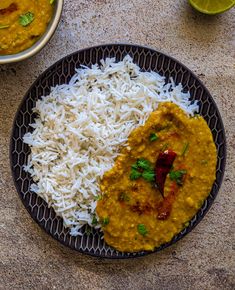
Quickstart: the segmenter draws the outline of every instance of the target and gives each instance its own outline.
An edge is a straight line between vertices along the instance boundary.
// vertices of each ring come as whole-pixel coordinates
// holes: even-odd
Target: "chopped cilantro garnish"
[[[97,225],[98,224],[98,220],[97,220],[96,216],[93,216],[92,223],[92,225]]]
[[[146,235],[148,232],[144,224],[138,224],[137,229],[139,233],[143,236],[147,236]]]
[[[151,182],[155,180],[155,172],[153,171],[145,171],[142,173],[142,177],[146,180]]]
[[[142,177],[146,180],[152,182],[150,181],[154,181],[155,177],[155,173],[152,165],[149,161],[143,158],[139,158],[131,167],[130,179],[132,180],[135,180],[141,177]]]
[[[157,140],[159,138],[157,134],[155,133],[151,133],[149,136],[149,140],[152,142]]]
[[[135,163],[131,166],[132,169],[136,169],[137,171],[138,168],[138,166],[137,162]]]
[[[146,170],[152,170],[152,166],[150,162],[147,160],[143,158],[141,158],[137,160],[137,164],[138,168],[140,168]]]
[[[24,26],[28,26],[34,19],[34,14],[31,12],[27,12],[26,14],[20,15],[19,20],[20,25],[26,27]]]
[[[131,169],[130,178],[131,180],[135,180],[142,176],[142,173],[137,170],[133,168]]]
[[[94,199],[97,201],[102,200],[102,195],[97,195],[99,196],[95,196]]]
[[[110,218],[107,217],[103,218],[102,223],[103,226],[105,226],[109,224],[109,219]]]
[[[178,185],[182,185],[183,183],[183,176],[188,172],[185,170],[175,170],[177,171],[172,171],[169,173],[170,177],[171,180],[176,181],[176,182]]]

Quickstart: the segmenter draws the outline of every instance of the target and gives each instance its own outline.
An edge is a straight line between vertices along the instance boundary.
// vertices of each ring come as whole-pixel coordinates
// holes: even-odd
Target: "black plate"
[[[62,219],[56,216],[54,210],[48,207],[45,201],[29,190],[32,179],[29,174],[24,172],[22,166],[25,164],[30,151],[29,147],[22,142],[22,138],[29,129],[29,125],[35,118],[32,109],[40,96],[50,94],[50,87],[59,84],[68,83],[75,72],[75,69],[81,65],[89,66],[92,64],[99,63],[101,59],[115,56],[117,61],[122,60],[126,54],[130,54],[138,65],[144,70],[148,71],[153,70],[166,77],[167,82],[171,76],[176,83],[182,83],[184,90],[190,92],[192,100],[200,100],[200,113],[206,120],[212,132],[217,149],[217,159],[216,180],[208,197],[200,209],[190,222],[188,227],[175,236],[171,241],[155,249],[155,252],[165,248],[179,240],[192,230],[204,216],[213,202],[217,194],[222,182],[225,165],[226,153],[226,145],[224,128],[220,114],[216,105],[211,95],[198,78],[187,68],[178,61],[160,52],[149,48],[136,45],[116,44],[109,44],[81,50],[63,58],[45,71],[33,84],[25,96],[19,108],[14,121],[10,149],[10,155],[12,172],[16,188],[23,203],[33,219],[48,233],[63,244],[78,251],[95,256],[111,258],[125,258],[141,256],[151,253],[145,251],[134,253],[122,253],[113,249],[105,244],[104,240],[102,240],[100,232],[93,230],[88,236],[86,233],[86,226],[83,227],[83,235],[75,238],[69,235],[68,230],[63,227]]]

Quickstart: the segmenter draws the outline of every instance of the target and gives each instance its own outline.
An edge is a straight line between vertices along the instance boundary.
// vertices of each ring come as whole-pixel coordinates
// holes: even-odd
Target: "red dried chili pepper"
[[[156,162],[155,171],[155,181],[157,186],[159,190],[162,195],[164,194],[164,186],[167,174],[169,173],[172,167],[174,161],[177,155],[174,151],[170,150],[166,150],[166,151],[160,153]]]
[[[178,191],[178,187],[175,181],[171,185],[171,189],[169,194],[164,199],[160,205],[159,209],[158,207],[158,212],[157,219],[162,220],[166,220],[170,215],[172,208],[173,203],[175,199],[177,191]]]
[[[9,5],[9,7],[2,9],[0,9],[0,15],[11,14],[13,12],[18,10],[18,6],[14,3],[13,3]]]

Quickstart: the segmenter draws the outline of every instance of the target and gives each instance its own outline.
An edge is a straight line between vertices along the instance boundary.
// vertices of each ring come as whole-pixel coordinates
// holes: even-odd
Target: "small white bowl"
[[[22,61],[28,58],[29,58],[39,52],[48,42],[53,35],[59,23],[63,8],[63,4],[64,0],[56,0],[56,1],[53,14],[50,22],[45,32],[38,40],[34,45],[27,49],[21,52],[16,54],[6,55],[0,55],[0,64],[3,64],[17,62]]]

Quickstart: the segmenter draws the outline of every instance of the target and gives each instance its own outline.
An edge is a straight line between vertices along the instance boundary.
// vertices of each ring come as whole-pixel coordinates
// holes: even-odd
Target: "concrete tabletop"
[[[214,17],[204,16],[192,10],[185,0],[128,0],[66,0],[60,26],[48,45],[37,56],[21,63],[0,66],[0,233],[0,289],[145,289],[175,290],[190,289],[235,289],[235,145],[235,33],[235,9]],[[147,45],[160,50],[178,59],[195,72],[208,88],[217,103],[223,119],[226,130],[228,151],[227,165],[223,184],[215,201],[209,212],[201,222],[190,234],[173,246],[161,252],[139,259],[115,261],[92,258],[73,251],[61,245],[47,234],[32,220],[18,197],[11,178],[8,153],[10,131],[17,108],[26,91],[39,74],[61,57],[79,49],[98,44],[112,42],[123,42]]]

